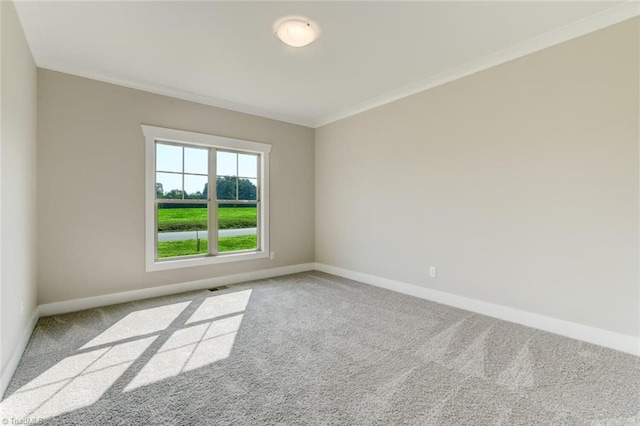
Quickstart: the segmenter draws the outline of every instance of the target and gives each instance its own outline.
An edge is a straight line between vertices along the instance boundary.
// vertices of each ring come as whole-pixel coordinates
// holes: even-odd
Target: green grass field
[[[206,254],[208,251],[208,240],[200,240],[200,251],[197,250],[197,242],[194,238],[193,240],[174,241],[162,242],[158,242],[158,258],[163,258],[201,254]],[[244,236],[224,237],[219,239],[218,252],[226,252],[244,250],[251,250],[257,248],[257,239],[256,235],[242,235]]]
[[[207,229],[207,208],[158,208],[158,232],[194,231]],[[225,207],[219,208],[218,225],[218,229],[236,229],[256,227],[257,221],[257,207]]]
[[[203,230],[207,230],[207,208],[158,208],[158,232],[173,232]],[[257,224],[257,207],[225,207],[218,210],[218,229],[227,229],[255,228]],[[208,250],[207,239],[200,240],[200,249],[198,250],[196,239],[190,240],[158,242],[158,258],[163,258],[201,254],[206,254]],[[225,252],[257,249],[257,235],[245,235],[232,237],[223,237],[219,239],[218,252]]]

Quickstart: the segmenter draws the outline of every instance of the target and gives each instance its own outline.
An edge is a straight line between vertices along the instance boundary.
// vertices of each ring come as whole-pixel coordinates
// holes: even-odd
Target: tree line
[[[248,179],[238,179],[234,177],[224,176],[219,176],[216,180],[217,200],[257,200],[257,188],[255,184]],[[205,183],[203,190],[188,194],[185,190],[183,195],[183,190],[175,189],[165,192],[162,183],[156,183],[156,197],[159,199],[185,199],[204,200],[208,199],[208,183]]]

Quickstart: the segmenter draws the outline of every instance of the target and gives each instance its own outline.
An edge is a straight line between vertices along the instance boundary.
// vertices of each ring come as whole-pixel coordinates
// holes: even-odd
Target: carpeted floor
[[[562,337],[317,272],[312,272],[233,286],[219,291],[201,291],[44,318],[39,322],[2,403],[1,418],[6,425],[28,420],[42,424],[87,425],[135,424],[212,425],[277,424],[281,425],[330,424],[359,425],[640,425],[640,358]]]

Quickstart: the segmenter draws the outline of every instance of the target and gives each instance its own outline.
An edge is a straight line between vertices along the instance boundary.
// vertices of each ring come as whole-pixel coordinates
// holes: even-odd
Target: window
[[[146,270],[151,271],[269,257],[268,209],[268,161],[271,145],[262,143],[143,125],[142,129],[146,139]]]

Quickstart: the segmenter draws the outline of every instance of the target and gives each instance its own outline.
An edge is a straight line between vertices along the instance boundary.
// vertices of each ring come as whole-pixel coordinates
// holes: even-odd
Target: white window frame
[[[141,125],[146,141],[145,223],[145,247],[146,271],[158,271],[239,261],[268,258],[270,253],[269,244],[269,156],[272,145],[264,143],[193,132],[146,125]],[[156,142],[165,142],[181,144],[188,146],[213,148],[250,153],[259,155],[259,189],[260,199],[258,235],[259,246],[257,250],[249,252],[231,252],[214,255],[206,255],[195,257],[156,259],[156,184]],[[216,199],[211,200],[217,193],[216,188],[210,184],[209,195],[209,201],[213,201],[217,209]],[[209,171],[209,182],[215,183],[215,168]],[[217,229],[209,229],[209,232],[217,232]]]

